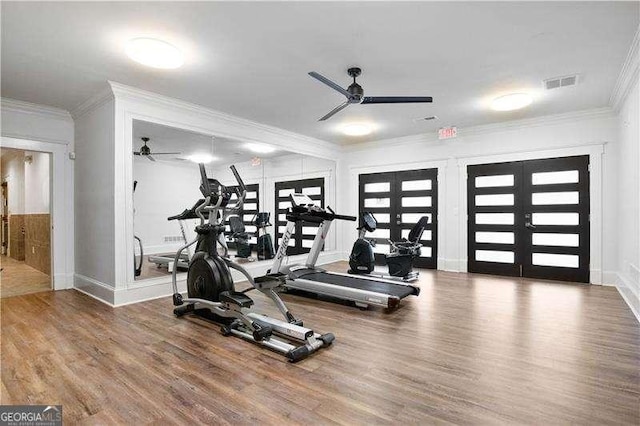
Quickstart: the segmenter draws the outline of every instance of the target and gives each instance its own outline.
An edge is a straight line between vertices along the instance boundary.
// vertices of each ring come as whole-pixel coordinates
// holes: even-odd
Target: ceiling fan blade
[[[183,153],[181,152],[153,152],[153,155],[180,155]]]
[[[308,73],[310,76],[318,80],[328,86],[339,92],[348,98],[351,98],[352,95],[346,90],[340,86],[336,83],[323,76],[316,72],[313,72],[313,71]]]
[[[153,155],[146,155],[146,156],[150,161],[155,162],[156,162],[156,159],[151,156]]]
[[[133,154],[136,155],[140,156],[141,155],[140,152],[136,151],[133,151]]]
[[[380,104],[403,103],[429,103],[433,102],[432,97],[363,97],[361,104]]]
[[[335,108],[327,114],[321,118],[320,117],[319,121],[323,121],[327,120],[340,111],[345,108],[350,104],[347,100],[342,104],[341,104]]]

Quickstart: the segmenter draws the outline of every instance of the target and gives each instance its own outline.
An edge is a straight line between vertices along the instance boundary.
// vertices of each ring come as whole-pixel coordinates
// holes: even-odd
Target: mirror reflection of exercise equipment
[[[142,272],[142,267],[144,260],[144,252],[142,242],[138,236],[134,235],[134,239],[137,241],[139,249],[139,261],[137,262],[134,254],[134,276],[139,277]],[[134,195],[137,188],[138,181],[134,181],[133,186]],[[134,208],[134,220],[135,218],[135,206]],[[135,222],[134,225],[135,228]]]

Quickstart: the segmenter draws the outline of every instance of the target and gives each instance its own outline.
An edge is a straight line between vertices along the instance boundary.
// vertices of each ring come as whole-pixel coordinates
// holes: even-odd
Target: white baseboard
[[[640,283],[634,280],[629,276],[621,273],[617,273],[616,288],[632,311],[638,321],[640,322]]]
[[[53,290],[61,290],[70,289],[74,287],[74,274],[72,273],[66,274],[68,273],[61,273],[57,274],[54,274],[53,279]]]
[[[79,291],[111,306],[114,306],[114,293],[115,289],[107,284],[79,274],[74,274],[74,288]]]

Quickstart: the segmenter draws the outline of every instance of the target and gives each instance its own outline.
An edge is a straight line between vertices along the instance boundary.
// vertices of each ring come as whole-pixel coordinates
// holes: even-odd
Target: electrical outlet
[[[36,247],[32,246],[32,254],[35,254],[35,248]]]

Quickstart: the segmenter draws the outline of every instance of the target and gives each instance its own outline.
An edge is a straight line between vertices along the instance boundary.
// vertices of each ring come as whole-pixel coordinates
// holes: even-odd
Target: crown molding
[[[106,102],[114,98],[114,94],[110,86],[107,86],[93,96],[88,99],[72,110],[71,115],[74,120],[95,109],[99,107]]]
[[[515,131],[528,128],[559,124],[582,120],[614,117],[614,112],[612,108],[608,107],[599,108],[565,113],[511,121],[483,125],[473,126],[465,128],[458,128],[458,136],[456,139],[467,137],[504,131]],[[438,140],[437,132],[433,132],[402,137],[360,143],[351,145],[343,146],[343,152],[354,152],[378,148],[404,145],[440,143],[444,141]]]
[[[72,121],[72,117],[69,112],[63,109],[31,103],[3,97],[4,98],[0,98],[0,104],[2,111],[10,111],[29,114],[37,115],[50,118],[67,121]]]
[[[271,135],[275,137],[290,140],[300,144],[314,146],[335,153],[339,153],[341,149],[340,145],[327,141],[311,137],[253,121],[229,114],[207,108],[196,104],[128,86],[116,82],[108,81],[114,96],[117,99],[127,99],[138,100],[164,107],[177,108],[181,110],[201,115],[220,122],[227,123],[242,128],[247,128]]]
[[[637,82],[640,70],[640,26],[638,26],[627,55],[609,100],[609,105],[617,112],[619,111],[627,95],[633,87],[636,82]]]

